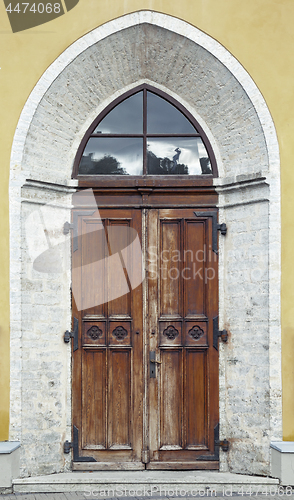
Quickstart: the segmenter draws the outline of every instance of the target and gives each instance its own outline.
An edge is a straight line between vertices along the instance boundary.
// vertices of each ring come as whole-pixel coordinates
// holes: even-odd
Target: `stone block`
[[[4,442],[0,442],[0,468],[1,472],[0,477],[0,488],[10,488],[12,485],[12,480],[19,477],[20,469],[20,442],[16,441],[6,441]]]
[[[280,441],[278,442],[273,442],[270,444],[271,450],[271,476],[278,478],[283,486],[294,486],[294,441]]]

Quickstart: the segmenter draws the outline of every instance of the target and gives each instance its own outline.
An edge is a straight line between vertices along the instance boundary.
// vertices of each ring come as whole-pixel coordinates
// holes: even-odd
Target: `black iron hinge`
[[[71,332],[67,330],[64,334],[64,341],[65,343],[69,343],[70,339],[73,338],[73,351],[76,351],[78,348],[78,330],[79,324],[78,319],[74,317],[73,320],[73,331]]]
[[[73,212],[73,223],[65,222],[63,227],[63,231],[66,236],[69,232],[71,229],[73,232],[72,247],[74,252],[79,249],[78,248],[78,217],[81,216],[87,216],[92,215],[95,213],[95,210],[90,211],[77,211]]]
[[[63,231],[63,232],[66,236],[69,232],[69,231],[74,229],[74,225],[73,223],[65,222],[64,224]]]
[[[214,318],[213,319],[213,346],[217,351],[218,349],[218,340],[219,338],[224,342],[226,343],[228,339],[228,335],[227,330],[219,330],[219,320],[218,316]]]
[[[214,454],[212,455],[201,455],[196,458],[196,460],[215,461],[219,461],[219,448],[221,447],[223,451],[227,452],[229,448],[229,441],[225,439],[225,440],[220,441],[219,438],[219,424],[218,422],[214,428]]]
[[[222,451],[227,452],[229,449],[229,441],[225,439],[223,440],[216,440],[215,442],[215,446],[217,447],[221,447],[222,449]]]
[[[217,230],[219,230],[221,234],[225,236],[227,233],[227,225],[224,223],[220,223],[222,224],[217,224]]]
[[[218,423],[215,428],[214,431],[214,438],[215,452],[219,457],[219,448],[221,447],[223,451],[227,452],[229,448],[229,441],[225,439],[225,440],[220,441],[219,438],[219,423]]]
[[[217,211],[202,212],[194,211],[194,214],[198,217],[211,217],[212,219],[212,249],[217,255],[218,253],[218,240],[217,233],[219,230],[222,235],[226,235],[227,231],[227,227],[225,223],[218,224],[217,219]]]
[[[73,449],[73,461],[76,462],[96,462],[96,460],[92,457],[83,456],[79,456],[79,452],[78,445],[79,441],[78,436],[78,429],[74,424],[73,429],[73,442],[69,442],[67,439],[64,443],[63,449],[64,447],[64,453],[67,454],[69,453],[71,448]]]
[[[68,441],[67,439],[64,443],[63,447],[64,451],[65,454],[69,454],[70,453],[70,449],[73,448],[73,443]]]

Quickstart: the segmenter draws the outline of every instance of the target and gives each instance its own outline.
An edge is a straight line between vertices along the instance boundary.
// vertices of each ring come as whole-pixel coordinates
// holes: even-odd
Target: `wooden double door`
[[[77,470],[122,469],[218,469],[218,449],[214,442],[218,437],[218,349],[216,337],[218,306],[217,254],[214,230],[217,211],[213,208],[115,208],[78,209],[73,217],[76,224],[76,236],[73,241],[72,265],[73,271],[73,326],[75,337],[73,344],[73,468]]]

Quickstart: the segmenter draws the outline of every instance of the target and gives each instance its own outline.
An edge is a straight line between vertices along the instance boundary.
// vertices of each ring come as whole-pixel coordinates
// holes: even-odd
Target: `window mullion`
[[[147,91],[145,87],[143,90],[143,175],[147,175],[147,137],[146,139],[147,131]]]

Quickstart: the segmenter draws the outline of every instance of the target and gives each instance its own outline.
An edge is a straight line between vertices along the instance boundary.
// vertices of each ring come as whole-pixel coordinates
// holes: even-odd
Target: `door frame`
[[[97,205],[101,209],[112,208],[117,209],[121,207],[128,208],[138,208],[142,210],[142,233],[146,235],[142,240],[142,248],[145,255],[147,242],[146,219],[143,212],[151,208],[170,208],[172,195],[172,208],[192,208],[196,210],[205,209],[218,213],[216,208],[218,198],[211,179],[181,179],[181,183],[175,179],[158,179],[157,182],[150,178],[142,178],[137,180],[129,179],[110,179],[102,179],[98,184],[96,179],[92,188]],[[145,341],[145,347],[143,354],[144,379],[143,390],[144,417],[143,422],[143,441],[146,445],[142,451],[142,463],[149,463],[148,437],[149,427],[147,384],[148,372],[149,347]],[[73,460],[73,470],[101,470],[109,467],[98,462],[77,461]],[[196,469],[213,469],[218,468],[219,455],[216,447],[216,455],[204,464],[199,463],[189,467]],[[147,334],[147,322],[146,283],[143,282],[143,326],[145,339]],[[86,198],[79,197],[79,202],[75,208],[84,209],[90,208]],[[90,183],[80,180],[80,196],[85,188],[89,188]],[[132,467],[131,461],[128,465],[121,465],[122,469],[138,468],[138,466]],[[116,469],[121,468],[113,463],[110,468]],[[73,428],[73,442],[77,431]],[[75,458],[80,458],[78,453]],[[214,435],[215,439],[219,436]]]

